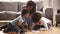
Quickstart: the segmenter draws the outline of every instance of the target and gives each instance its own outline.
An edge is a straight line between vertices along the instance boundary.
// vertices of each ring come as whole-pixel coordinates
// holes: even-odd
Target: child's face
[[[28,14],[25,14],[24,17],[26,20],[29,16],[29,12]]]

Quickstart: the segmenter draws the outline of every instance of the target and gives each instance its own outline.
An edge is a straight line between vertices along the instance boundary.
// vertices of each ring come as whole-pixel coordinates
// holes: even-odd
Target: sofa
[[[46,18],[51,20],[52,22],[52,26],[53,24],[53,8],[46,8],[45,11],[45,16]]]
[[[57,28],[58,24],[60,24],[60,13],[58,14],[56,14],[56,26]]]
[[[23,2],[0,2],[0,20],[12,20],[14,19],[17,17],[21,14],[21,6],[26,5],[26,3],[23,3]],[[41,7],[43,6],[42,2],[36,2],[36,5],[37,5],[37,11],[40,11]],[[40,8],[38,8],[39,6]],[[39,5],[39,4],[41,4]],[[40,6],[41,6],[41,7]]]
[[[58,9],[57,12],[55,19],[56,21],[56,26],[57,28],[58,24],[60,24],[60,9]]]

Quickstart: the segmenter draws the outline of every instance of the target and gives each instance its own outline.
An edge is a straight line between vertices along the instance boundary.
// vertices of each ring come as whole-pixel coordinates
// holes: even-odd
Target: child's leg
[[[51,26],[48,22],[47,24],[47,25],[50,30],[50,26]]]
[[[1,27],[0,26],[0,30],[7,28],[9,24],[6,24]]]
[[[18,27],[10,23],[9,23],[6,29],[5,28],[3,32],[5,33],[15,30],[13,31],[18,31],[20,29]]]
[[[34,28],[34,30],[39,30],[41,28],[45,28],[44,25],[35,25]]]
[[[10,23],[9,24],[8,28],[16,29],[19,30],[19,27]]]

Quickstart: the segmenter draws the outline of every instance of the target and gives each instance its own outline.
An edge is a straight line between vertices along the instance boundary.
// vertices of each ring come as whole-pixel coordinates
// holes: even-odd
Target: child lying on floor
[[[41,29],[39,30],[44,29],[42,30],[47,30],[49,25],[46,24],[49,24],[49,20],[43,17],[42,17],[40,13],[34,13],[32,16],[32,20],[34,23],[33,27],[35,27],[32,29],[37,30]]]
[[[11,21],[13,22],[9,23],[8,23],[1,27],[0,30],[4,29],[4,33],[10,33],[16,31],[15,30],[19,31],[22,27],[22,30],[26,24],[27,26],[26,20],[29,16],[29,10],[25,8],[24,10],[23,8],[21,15],[15,19]],[[12,32],[10,32],[10,31],[11,31]],[[16,33],[17,32],[15,32],[15,33]]]

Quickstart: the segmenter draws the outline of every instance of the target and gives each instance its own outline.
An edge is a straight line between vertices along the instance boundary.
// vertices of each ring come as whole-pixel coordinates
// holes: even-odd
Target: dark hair
[[[30,13],[30,12],[27,8],[23,8],[25,9],[22,9],[22,16],[24,16],[26,14]]]
[[[35,2],[31,1],[28,1],[27,6],[33,6],[33,8],[30,12],[30,14],[32,14],[36,12],[36,6]]]
[[[35,23],[39,22],[41,18],[41,14],[39,13],[34,13],[32,16],[32,21]]]

